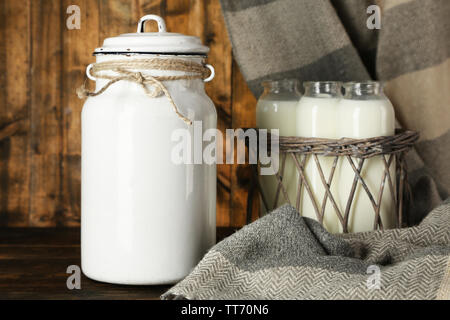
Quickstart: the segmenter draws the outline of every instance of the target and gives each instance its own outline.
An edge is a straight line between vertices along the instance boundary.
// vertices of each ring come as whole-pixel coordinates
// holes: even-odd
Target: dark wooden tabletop
[[[107,284],[91,280],[82,275],[80,290],[69,290],[66,285],[67,278],[71,275],[66,273],[67,267],[71,265],[81,266],[80,259],[80,228],[0,228],[0,299],[159,299],[160,295],[171,286],[131,286]],[[220,240],[234,232],[234,228],[218,228],[216,237]]]

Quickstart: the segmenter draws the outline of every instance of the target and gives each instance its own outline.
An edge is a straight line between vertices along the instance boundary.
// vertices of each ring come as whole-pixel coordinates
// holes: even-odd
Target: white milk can
[[[215,107],[204,91],[204,83],[214,78],[214,68],[204,63],[209,49],[196,37],[167,32],[164,21],[160,16],[148,15],[140,20],[137,32],[105,39],[102,47],[95,50],[96,62],[87,67],[87,76],[96,82],[95,93],[80,87],[78,94],[87,98],[82,111],[82,173],[81,238],[82,270],[89,278],[104,282],[141,285],[174,283],[185,277],[215,242],[216,212],[216,167],[214,162],[194,161],[194,146],[199,144],[203,149],[202,135],[207,129],[216,129],[217,119]],[[159,32],[144,32],[145,22],[156,20]]]

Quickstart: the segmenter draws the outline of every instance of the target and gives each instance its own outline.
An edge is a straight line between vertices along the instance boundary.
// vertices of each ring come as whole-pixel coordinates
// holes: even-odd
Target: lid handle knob
[[[147,22],[152,20],[157,22],[158,26],[158,31],[161,32],[166,32],[166,27],[164,19],[162,17],[155,15],[145,15],[140,19],[138,24],[137,33],[144,33],[145,31],[145,25]]]

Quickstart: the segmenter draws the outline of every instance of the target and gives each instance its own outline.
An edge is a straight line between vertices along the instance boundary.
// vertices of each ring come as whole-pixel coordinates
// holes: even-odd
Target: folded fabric
[[[163,295],[161,299],[450,299],[450,198],[434,210],[416,227],[340,235],[329,234],[317,221],[301,217],[292,206],[286,205],[281,207],[230,236],[219,243],[208,252],[193,272]]]

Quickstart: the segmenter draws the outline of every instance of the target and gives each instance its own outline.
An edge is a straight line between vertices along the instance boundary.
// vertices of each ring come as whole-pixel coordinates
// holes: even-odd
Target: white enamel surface
[[[265,129],[280,129],[279,134],[283,136],[296,136],[296,120],[295,116],[297,100],[288,101],[284,100],[273,100],[259,99],[256,108],[256,123],[258,128]],[[290,201],[295,204],[296,184],[296,171],[295,164],[291,158],[287,158],[284,171],[283,179],[283,183],[287,191]],[[278,181],[274,172],[273,175],[261,175],[259,176],[265,197],[268,203],[269,208],[273,207],[278,185]],[[278,203],[276,207],[287,202],[281,192],[278,198]],[[266,213],[261,202],[261,209],[262,215]],[[280,162],[280,174],[281,172],[281,160]]]
[[[175,129],[189,128],[175,113],[165,96],[148,98],[137,83],[121,81],[114,84],[100,96],[88,98],[82,111],[82,232],[81,239],[83,272],[90,278],[106,282],[124,284],[155,284],[174,283],[186,276],[215,242],[216,166],[207,164],[177,165],[171,161],[171,151],[176,142],[171,142],[171,134]],[[213,102],[205,95],[203,82],[199,80],[183,81],[164,82],[181,113],[193,120],[203,120],[203,130],[216,127],[217,117]],[[124,56],[100,55],[97,62],[114,59],[124,59]],[[105,84],[105,80],[97,81],[97,90]],[[150,56],[126,57],[131,59]],[[202,58],[192,58],[199,63]]]
[[[303,137],[330,138],[337,138],[336,126],[337,108],[338,98],[316,97],[309,97],[303,96],[298,103],[296,113],[297,131],[297,135]],[[309,184],[319,211],[321,211],[325,190],[314,159],[310,155],[305,162],[304,173]],[[325,212],[323,222],[324,227],[329,231],[333,233],[342,232],[342,228],[329,197],[325,207]],[[300,212],[302,216],[308,217],[317,220],[317,215],[312,201],[304,186],[302,190],[300,204]],[[333,157],[317,156],[327,182],[331,171],[334,159]],[[333,195],[337,194],[337,185],[338,175],[335,173],[331,186]]]
[[[133,53],[188,53],[201,54],[205,55],[209,52],[209,48],[203,45],[199,37],[167,32],[165,22],[161,17],[154,15],[148,15],[141,18],[138,24],[138,33],[133,33],[123,34],[105,39],[101,48],[95,49],[95,53],[121,52],[124,53],[128,52]],[[145,24],[152,20],[157,22],[158,28],[158,32],[145,32]]]
[[[338,113],[337,130],[339,137],[358,138],[367,138],[379,136],[388,136],[395,134],[395,117],[393,107],[389,100],[385,99],[369,100],[358,100],[342,99],[338,105]],[[349,217],[349,232],[359,232],[373,230],[374,226],[375,213],[373,207],[367,194],[360,184],[358,184]],[[372,158],[366,160],[361,174],[375,200],[378,201],[380,186],[384,169],[384,165],[381,156]],[[354,177],[354,171],[346,159],[341,164],[339,172],[339,180],[340,202],[342,207],[345,208],[350,192]],[[380,215],[385,229],[393,228],[395,225],[395,209],[389,188],[387,177],[382,197]],[[391,165],[390,175],[395,189],[395,162]],[[353,159],[356,167],[358,163],[359,159]]]
[[[165,22],[163,18],[159,16],[151,14],[143,16],[140,20],[139,20],[137,29],[137,33],[141,33],[145,32],[145,24],[150,21],[154,21],[157,23],[158,27],[158,32],[167,32]]]

